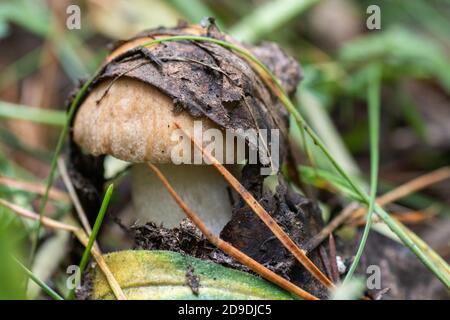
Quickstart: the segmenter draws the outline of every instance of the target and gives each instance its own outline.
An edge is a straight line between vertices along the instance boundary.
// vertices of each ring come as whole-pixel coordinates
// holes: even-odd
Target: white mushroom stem
[[[176,191],[193,211],[199,215],[207,226],[214,234],[218,235],[227,222],[231,220],[231,205],[227,183],[211,165],[185,165],[161,164],[157,166],[167,178]],[[137,164],[132,166],[132,181],[133,203],[139,222],[146,222],[150,221],[170,228],[177,227],[185,215],[153,172],[144,164]]]

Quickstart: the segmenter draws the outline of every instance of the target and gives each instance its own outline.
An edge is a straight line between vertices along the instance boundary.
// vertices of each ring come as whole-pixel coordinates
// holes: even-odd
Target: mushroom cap
[[[203,129],[218,128],[215,124],[207,118],[195,119],[186,112],[174,113],[174,100],[151,85],[131,78],[123,77],[113,80],[103,81],[93,90],[78,109],[73,126],[74,141],[90,154],[97,155],[108,154],[125,161],[136,163],[144,162],[159,163],[171,163],[171,150],[180,142],[170,139],[177,129],[175,121],[186,131],[193,133],[194,121],[202,120]],[[104,60],[106,64],[118,56],[135,47],[162,36],[153,36],[151,37],[138,37],[120,45]],[[187,33],[199,35],[204,31],[201,27],[194,25],[182,29]]]
[[[152,39],[177,35],[201,35],[232,42],[236,41],[214,28],[195,26],[164,28],[146,31],[125,42],[120,42],[105,60],[103,67],[89,87],[89,93],[77,110],[72,124],[74,141],[86,151],[94,155],[108,154],[120,159],[131,162],[172,163],[172,150],[180,145],[177,123],[185,130],[193,132],[194,120],[201,120],[203,132],[209,129],[229,130],[238,134],[237,140],[246,141],[249,149],[256,150],[260,156],[271,156],[270,152],[272,140],[268,138],[260,144],[254,139],[245,139],[249,131],[261,133],[265,129],[271,136],[272,128],[281,131],[280,142],[276,144],[283,159],[288,120],[286,111],[276,96],[272,94],[259,75],[247,61],[232,51],[219,45],[207,42],[171,41],[149,44]],[[281,82],[290,93],[299,81],[299,65],[274,45],[255,51],[278,75],[286,75]],[[222,136],[223,143],[221,152],[228,163],[231,149],[236,156],[236,146],[231,139]],[[183,157],[182,163],[192,163],[193,157],[199,154],[188,142],[192,150],[189,162]],[[209,141],[203,141],[203,147],[208,146]],[[243,159],[234,158],[236,163]]]
[[[218,127],[208,118],[194,118],[186,112],[174,113],[174,104],[172,99],[154,87],[143,82],[129,78],[124,77],[115,80],[111,85],[112,80],[104,81],[97,86],[87,97],[77,112],[73,127],[73,136],[76,143],[89,153],[95,155],[108,154],[125,161],[136,163],[144,162],[159,163],[172,163],[171,156],[172,149],[181,142],[176,137],[180,137],[175,121],[186,131],[193,133],[194,129],[194,121],[202,121],[202,129],[205,130]]]

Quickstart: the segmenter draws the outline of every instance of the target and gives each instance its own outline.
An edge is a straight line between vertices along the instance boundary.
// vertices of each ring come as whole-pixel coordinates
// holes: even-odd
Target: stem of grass
[[[110,184],[107,189],[104,197],[98,214],[90,236],[89,235],[89,240],[82,256],[78,271],[81,276],[83,274],[89,260],[91,254],[91,250],[95,242],[102,223],[111,198],[114,186]],[[69,295],[69,299],[73,299],[75,295],[75,289],[72,289]]]
[[[372,218],[376,199],[378,179],[379,159],[379,133],[380,111],[380,70],[378,66],[374,65],[369,73],[368,96],[368,107],[369,121],[371,165],[371,178],[369,208],[367,212],[366,224],[363,233],[355,258],[348,272],[344,281],[344,284],[349,283],[359,263],[361,257],[363,253],[372,224]]]
[[[65,123],[59,136],[55,152],[52,159],[50,171],[47,181],[46,185],[46,189],[39,208],[39,214],[40,218],[37,224],[36,233],[31,245],[30,256],[29,258],[30,264],[33,260],[36,252],[42,221],[42,217],[46,207],[48,200],[49,193],[54,181],[58,158],[64,144],[64,141],[69,129],[73,116],[74,115],[78,105],[80,104],[89,86],[95,78],[93,77],[86,81],[77,94],[71,104],[69,108]]]

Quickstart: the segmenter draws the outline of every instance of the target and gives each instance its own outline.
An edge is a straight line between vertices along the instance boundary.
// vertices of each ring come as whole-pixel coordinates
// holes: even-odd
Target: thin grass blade
[[[41,287],[44,292],[46,292],[49,296],[55,300],[65,300],[57,293],[44,282],[38,278],[25,266],[18,260],[14,257],[13,258],[13,259],[17,264],[28,276],[31,279],[40,287]]]
[[[107,189],[104,197],[98,214],[90,236],[82,257],[79,267],[79,274],[83,274],[89,260],[91,254],[91,250],[96,240],[99,231],[101,226],[109,204],[112,194],[114,186],[110,184]],[[74,288],[70,293],[70,298],[73,299],[74,295]]]
[[[369,208],[367,212],[366,224],[363,233],[355,258],[348,272],[344,281],[344,285],[350,282],[362,256],[372,224],[372,218],[376,199],[378,179],[379,163],[379,133],[380,111],[380,101],[379,97],[380,93],[380,68],[375,64],[371,69],[368,90],[368,107],[369,121],[371,165],[371,178]]]

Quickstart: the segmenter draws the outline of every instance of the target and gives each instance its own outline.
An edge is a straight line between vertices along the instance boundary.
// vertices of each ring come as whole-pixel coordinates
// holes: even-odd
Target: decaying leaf
[[[178,253],[167,251],[130,250],[112,253],[105,256],[107,264],[129,299],[141,299],[146,300],[157,299],[293,299],[291,295],[266,281],[252,275]],[[113,299],[114,297],[102,273],[96,268],[93,282],[92,299]]]

